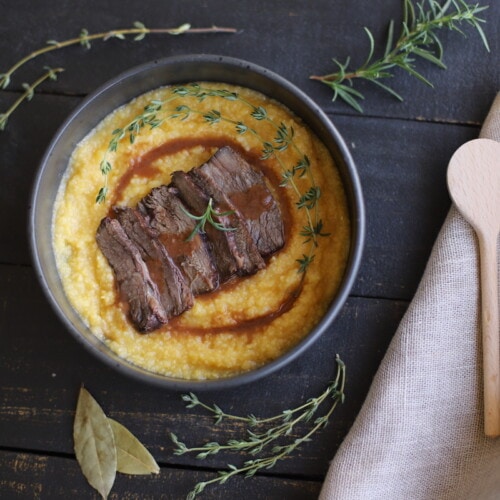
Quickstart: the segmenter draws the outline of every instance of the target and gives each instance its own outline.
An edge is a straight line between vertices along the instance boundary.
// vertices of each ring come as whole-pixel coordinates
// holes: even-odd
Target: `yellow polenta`
[[[345,195],[338,171],[326,147],[299,119],[278,103],[249,89],[207,82],[206,87],[237,92],[239,99],[230,100],[215,96],[201,100],[178,95],[174,98],[170,87],[158,89],[141,96],[110,114],[76,147],[59,191],[54,213],[53,240],[59,272],[68,298],[91,330],[121,357],[150,371],[186,379],[218,379],[251,370],[275,359],[298,343],[319,321],[331,302],[342,278],[349,249],[350,231]],[[266,142],[273,142],[282,123],[290,135],[293,128],[293,144],[257,163],[273,183],[284,213],[288,214],[287,242],[284,249],[272,256],[264,270],[213,293],[196,297],[194,307],[154,333],[139,334],[127,319],[125,310],[119,303],[113,272],[96,244],[95,235],[100,222],[113,205],[133,206],[154,187],[169,183],[171,173],[176,170],[189,170],[207,161],[220,144],[234,144],[253,158],[262,157]],[[106,153],[114,130],[128,126],[152,100],[164,101],[158,115],[163,121],[157,128],[144,127],[132,142],[126,137],[114,153]],[[294,176],[295,185],[278,186],[284,171],[291,169],[304,154],[309,159],[311,175]],[[108,193],[105,203],[99,204],[94,200],[105,180],[99,167],[105,157],[113,166],[108,176]],[[312,188],[318,188],[321,195],[315,209],[298,208],[297,201]],[[134,171],[134,166],[149,152],[165,150],[165,155],[157,155],[147,172]],[[323,224],[316,248],[302,233],[307,226],[316,227],[320,219]],[[302,288],[298,260],[313,251],[314,259],[307,269]],[[169,148],[164,145],[188,139],[184,148]],[[266,119],[257,119],[250,114],[257,109],[266,112]],[[284,306],[299,289],[300,294],[289,308]],[[216,118],[211,123],[206,114]]]

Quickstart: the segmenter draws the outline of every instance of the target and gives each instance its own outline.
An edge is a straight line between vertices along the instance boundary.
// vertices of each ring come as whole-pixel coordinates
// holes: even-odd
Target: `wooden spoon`
[[[466,143],[457,150],[450,160],[447,178],[449,191],[454,202],[458,209],[475,230],[479,242],[482,331],[484,393],[484,423],[485,435],[493,437],[500,435],[500,361],[498,284],[497,243],[500,230],[500,143],[487,139],[477,139]]]

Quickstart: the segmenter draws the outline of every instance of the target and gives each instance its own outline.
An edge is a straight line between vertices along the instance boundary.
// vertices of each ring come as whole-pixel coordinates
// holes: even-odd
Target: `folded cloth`
[[[452,206],[435,244],[420,285],[392,341],[377,373],[359,415],[330,465],[319,500],[452,500],[500,499],[500,439],[484,437],[482,383],[481,329],[478,247],[473,230],[456,209]],[[481,130],[481,137],[500,141],[500,92]]]

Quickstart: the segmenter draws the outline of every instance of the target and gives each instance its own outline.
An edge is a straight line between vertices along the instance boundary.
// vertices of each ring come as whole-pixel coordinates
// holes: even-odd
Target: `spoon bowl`
[[[476,139],[461,146],[452,157],[449,164],[447,178],[449,191],[454,202],[460,212],[473,228],[478,238],[480,259],[481,311],[482,329],[484,396],[484,419],[485,435],[493,437],[500,435],[500,352],[499,329],[497,243],[500,230],[500,143],[489,139]]]

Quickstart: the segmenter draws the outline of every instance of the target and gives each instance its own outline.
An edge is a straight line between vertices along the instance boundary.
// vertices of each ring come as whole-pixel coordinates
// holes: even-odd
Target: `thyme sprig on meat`
[[[100,169],[104,178],[104,185],[100,188],[95,201],[101,203],[105,202],[108,191],[108,177],[113,167],[109,156],[117,151],[119,144],[128,138],[130,143],[134,143],[138,135],[146,129],[151,130],[158,127],[168,119],[186,120],[193,115],[201,116],[204,122],[212,127],[222,122],[233,124],[236,135],[251,134],[262,144],[261,160],[267,160],[273,158],[277,161],[282,171],[281,187],[290,186],[297,197],[296,206],[299,210],[304,210],[307,222],[300,233],[304,238],[304,243],[309,245],[309,251],[297,260],[299,273],[305,272],[314,259],[314,252],[319,243],[319,238],[331,235],[323,230],[324,225],[319,213],[318,203],[321,197],[321,190],[315,181],[309,158],[301,150],[295,140],[295,132],[292,126],[275,122],[264,107],[255,105],[240,94],[224,89],[206,87],[196,83],[172,87],[170,96],[163,100],[153,100],[143,108],[142,112],[122,127],[114,130],[106,152],[100,163]],[[236,120],[225,115],[219,107],[202,110],[193,105],[190,100],[201,103],[210,98],[218,100],[238,101],[249,108],[248,121]],[[252,125],[250,120],[265,121],[276,130],[273,139],[262,137]],[[297,157],[296,163],[291,166],[287,165],[280,155],[289,148],[293,149]],[[300,189],[297,180],[306,176],[310,184],[305,191]],[[182,104],[174,105],[176,100],[182,100]]]
[[[235,228],[226,226],[227,225],[214,219],[227,216],[234,214],[234,210],[232,210],[221,212],[217,212],[213,207],[213,199],[209,198],[205,212],[199,216],[194,215],[181,206],[181,210],[190,218],[197,222],[194,228],[185,241],[191,241],[198,233],[204,233],[206,224],[208,223],[218,230],[227,232],[236,230]]]
[[[318,246],[318,238],[331,234],[322,232],[323,222],[320,218],[317,204],[321,196],[320,188],[316,185],[309,158],[304,155],[294,140],[294,128],[283,123],[276,123],[270,116],[264,107],[255,105],[237,93],[222,89],[208,88],[195,83],[190,85],[174,88],[173,93],[183,97],[192,97],[201,102],[210,97],[216,97],[231,101],[239,101],[247,106],[250,110],[250,117],[258,121],[266,121],[276,129],[276,135],[271,141],[259,135],[255,129],[242,121],[236,121],[223,116],[219,110],[214,109],[206,113],[201,113],[205,121],[211,125],[224,121],[234,124],[237,135],[251,133],[261,141],[263,147],[261,159],[276,158],[282,170],[282,177],[281,188],[289,184],[297,195],[298,199],[296,206],[305,210],[308,223],[300,234],[306,237],[304,243],[311,243],[310,251],[297,261],[299,265],[299,272],[305,272],[314,259],[314,248]],[[290,168],[285,165],[279,154],[290,147],[298,154],[298,162]],[[176,107],[175,113],[170,117],[185,119],[192,113],[199,113],[194,109],[186,105]],[[299,178],[308,175],[311,186],[306,193],[302,193],[295,181],[295,177]]]
[[[359,112],[363,111],[359,101],[365,98],[363,94],[353,87],[355,80],[365,80],[373,83],[389,93],[399,100],[404,100],[395,90],[381,81],[393,77],[392,70],[398,67],[433,88],[433,84],[415,68],[415,56],[422,58],[441,68],[446,69],[443,59],[443,46],[436,32],[444,28],[464,34],[459,25],[468,24],[475,28],[489,52],[489,46],[481,25],[486,21],[477,15],[489,7],[476,4],[469,4],[463,0],[448,0],[444,2],[436,0],[424,0],[414,4],[412,0],[403,0],[403,19],[399,38],[394,43],[394,21],[390,21],[384,54],[379,59],[374,59],[375,47],[374,37],[368,28],[364,28],[369,40],[369,53],[364,63],[356,70],[349,70],[350,57],[343,63],[334,58],[338,71],[320,76],[316,75],[309,77],[328,85],[333,91],[333,101],[339,98]]]
[[[335,378],[319,396],[310,399],[301,405],[293,409],[286,410],[276,415],[266,418],[258,418],[252,414],[246,417],[228,414],[216,405],[210,406],[202,402],[192,393],[182,396],[189,409],[199,406],[212,413],[217,424],[227,420],[234,420],[241,421],[248,425],[245,439],[230,439],[226,443],[208,442],[200,446],[189,447],[184,443],[172,432],[170,436],[175,446],[174,454],[179,455],[190,453],[196,453],[196,458],[203,459],[223,451],[248,453],[254,455],[270,449],[269,455],[244,461],[241,466],[227,464],[227,470],[220,470],[215,478],[197,483],[193,489],[188,495],[188,500],[192,500],[209,485],[222,484],[235,475],[254,476],[259,470],[271,468],[281,460],[287,457],[305,442],[309,441],[316,432],[325,427],[338,404],[344,402],[345,365],[338,355],[336,356],[337,370]],[[311,421],[321,406],[330,399],[330,405],[323,415],[313,419],[311,427],[297,437],[291,437],[296,428]],[[266,426],[267,430],[257,430]]]

